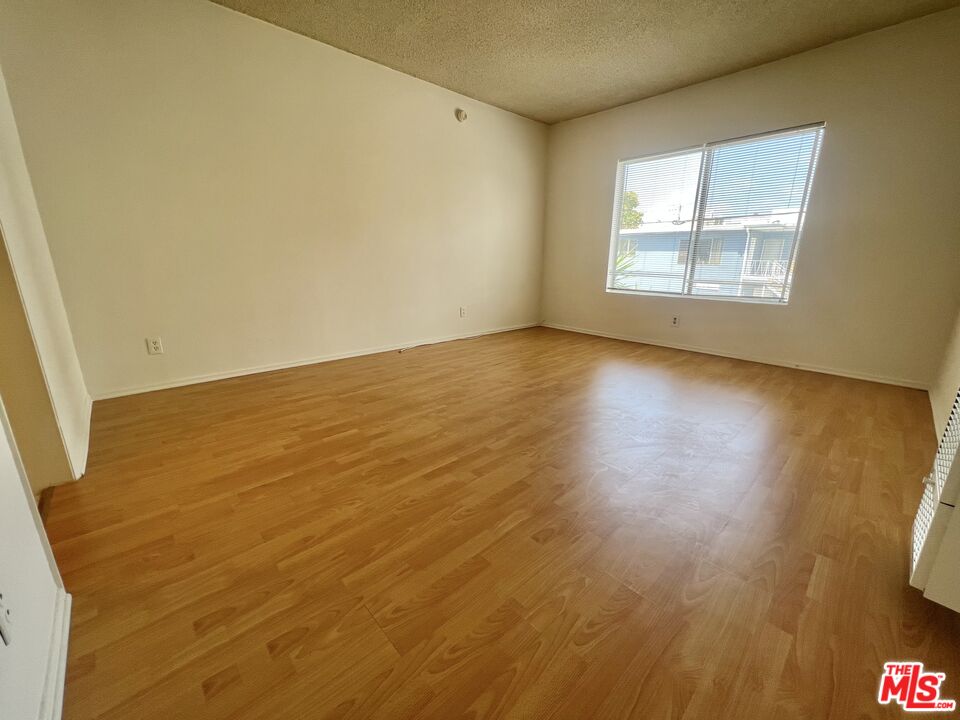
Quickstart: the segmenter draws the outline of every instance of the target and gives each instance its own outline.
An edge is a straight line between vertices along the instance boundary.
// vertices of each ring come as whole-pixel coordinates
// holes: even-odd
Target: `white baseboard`
[[[412,340],[400,343],[363,349],[359,350],[300,359],[297,360],[187,377],[161,383],[117,389],[95,394],[92,400],[101,400],[208,382],[266,372],[380,353],[457,340],[465,339],[539,326],[538,321],[516,325],[500,327],[476,332]]]
[[[583,334],[658,346],[771,365],[791,368],[923,390],[929,390],[927,383],[913,379],[891,377],[836,368],[791,362],[779,359],[747,354],[736,354],[693,345],[669,343],[642,337],[615,334],[552,322],[537,322],[502,327],[466,334],[434,337],[340,353],[317,356],[290,361],[186,377],[160,383],[122,388],[95,394],[91,400],[100,400],[132,395],[266,372],[392,351],[419,346],[488,335],[539,326]]]
[[[891,377],[827,367],[792,362],[760,356],[745,354],[734,354],[697,346],[670,343],[638,337],[614,334],[556,323],[544,322],[542,326],[560,330],[601,337],[700,353],[729,358],[826,374],[922,390],[929,390],[928,384],[917,380]]]
[[[72,600],[72,596],[59,587],[54,611],[47,668],[38,716],[38,720],[60,720],[62,715],[63,702]]]
[[[78,480],[84,475],[89,451],[90,432],[92,416],[93,399],[88,393],[84,400],[84,407],[83,412],[85,420],[84,429],[85,431],[82,436],[75,438],[74,442],[76,447],[72,453],[69,447],[67,453],[71,470],[74,480]]]

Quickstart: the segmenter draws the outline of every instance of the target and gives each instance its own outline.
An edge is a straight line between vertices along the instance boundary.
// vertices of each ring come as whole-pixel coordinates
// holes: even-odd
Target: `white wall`
[[[97,397],[234,372],[539,322],[546,132],[543,126],[201,0],[39,0],[29,3],[1,0],[0,55],[87,385]],[[143,338],[161,335],[167,354],[148,357]],[[453,117],[455,107],[466,108],[470,119],[461,125]]]
[[[3,75],[0,72],[0,222],[18,287],[43,372],[45,381],[74,479],[83,474],[88,451],[91,403],[82,374],[56,275],[23,154]]]
[[[925,387],[933,381],[960,298],[960,217],[955,210],[960,188],[960,9],[953,9],[736,74],[551,127],[545,260],[544,315],[548,323],[630,338]],[[710,300],[609,294],[604,291],[617,160],[817,121],[827,121],[825,139],[798,258],[789,307]],[[673,315],[680,316],[680,328],[669,327]]]
[[[929,392],[938,440],[947,422],[960,385],[960,314],[959,312],[954,323],[949,341],[938,372]]]
[[[0,400],[0,592],[3,606],[11,612],[11,634],[9,647],[0,643],[0,716],[14,720],[59,717],[59,707],[62,700],[62,665],[65,661],[65,638],[60,637],[69,609],[69,596],[65,595],[20,464],[2,405]]]

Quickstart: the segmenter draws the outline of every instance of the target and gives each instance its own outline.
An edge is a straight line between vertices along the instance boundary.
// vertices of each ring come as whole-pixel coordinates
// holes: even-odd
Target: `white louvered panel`
[[[960,612],[960,556],[960,513],[951,511],[949,521],[945,530],[939,542],[939,548],[924,589],[924,595],[928,598],[954,610]],[[941,504],[940,507],[949,507]]]
[[[937,501],[936,485],[929,481],[925,486],[913,527],[911,569],[910,584],[921,590],[925,588],[932,567],[936,558],[942,538],[950,518],[952,507]]]
[[[924,480],[924,490],[914,523],[912,536],[910,584],[924,591],[926,597],[956,610],[960,610],[960,563],[957,558],[960,548],[960,516],[953,510],[960,491],[960,463],[956,462],[960,438],[960,391],[958,391],[946,426],[942,435],[930,474]]]
[[[933,519],[934,511],[937,504],[934,498],[934,487],[928,483],[925,487],[913,525],[912,538],[912,560],[911,567],[914,572],[916,568]]]
[[[960,393],[953,404],[950,416],[939,445],[934,464],[939,501],[955,505],[960,491],[960,465],[954,462],[960,442]]]

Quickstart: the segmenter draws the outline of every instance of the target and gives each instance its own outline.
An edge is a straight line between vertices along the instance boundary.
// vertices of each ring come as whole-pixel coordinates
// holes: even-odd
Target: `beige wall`
[[[85,378],[94,397],[248,370],[539,322],[546,134],[545,127],[201,0],[0,1],[0,56]],[[143,338],[162,335],[166,355],[147,356]],[[452,117],[456,107],[466,108],[470,119],[461,125]]]
[[[938,372],[929,392],[933,411],[935,424],[938,438],[942,434],[948,419],[960,385],[960,314],[958,314],[953,326],[949,342]]]
[[[544,314],[547,323],[635,339],[920,386],[933,382],[960,296],[960,216],[955,211],[960,185],[960,9],[955,9],[551,128],[545,261]],[[604,291],[617,160],[816,121],[827,121],[825,140],[796,266],[796,277],[789,307],[712,300],[608,294]],[[669,327],[673,315],[680,316],[680,327]]]
[[[18,356],[23,364],[23,387],[0,387],[0,392],[8,394],[11,417],[35,490],[70,478],[62,472],[64,450],[74,479],[83,474],[87,460],[91,400],[85,385],[60,290],[21,146],[3,75],[0,73],[0,222],[13,275],[8,279],[16,285],[10,299],[19,296],[20,303],[5,309],[9,328],[17,327],[24,319],[29,349],[11,347],[6,355],[8,361]],[[56,448],[51,438],[35,424],[30,432],[41,433],[33,437],[25,437],[22,419],[24,393],[29,393],[30,403],[38,409],[43,403],[37,393],[44,388],[54,411],[60,446]],[[43,470],[38,470],[35,442],[50,453]],[[35,384],[34,366],[39,356],[39,385]],[[7,382],[16,382],[16,377],[8,367]]]
[[[0,231],[0,339],[0,391],[32,491],[36,494],[46,487],[66,482],[72,479],[72,475],[38,357],[10,263],[3,235]]]
[[[551,128],[548,179],[545,127],[200,0],[105,0],[99,3],[0,0],[0,55],[85,378],[93,395],[104,396],[251,370],[534,323],[540,319],[541,266],[543,318],[552,325],[919,386],[933,384],[960,299],[960,217],[946,211],[960,194],[958,127],[960,120],[960,8]],[[604,292],[616,160],[823,119],[827,133],[788,308],[700,299],[619,295]],[[148,357],[142,340],[149,335],[162,335],[167,354]],[[546,250],[541,264],[544,195],[547,203]],[[463,125],[451,117],[459,105],[471,115]]]

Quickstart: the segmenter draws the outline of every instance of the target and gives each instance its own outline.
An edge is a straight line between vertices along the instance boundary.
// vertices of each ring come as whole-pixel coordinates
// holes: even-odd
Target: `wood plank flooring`
[[[900,718],[899,708],[878,706],[875,699],[883,661],[914,658],[948,674],[943,696],[960,698],[960,630],[956,615],[925,600],[906,584],[909,527],[936,441],[924,392],[539,328],[95,403],[89,474],[79,483],[58,488],[48,510],[47,527],[73,604],[65,719],[496,718]]]

